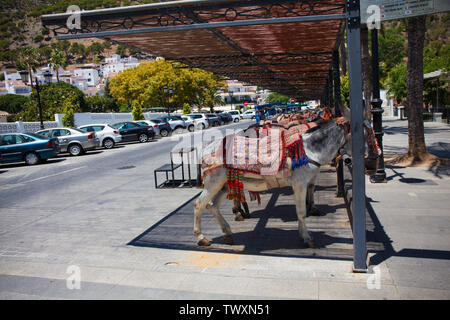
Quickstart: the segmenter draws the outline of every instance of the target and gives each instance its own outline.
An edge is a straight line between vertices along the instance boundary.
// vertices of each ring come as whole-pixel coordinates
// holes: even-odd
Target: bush
[[[36,43],[41,42],[44,40],[44,36],[40,34],[38,34],[38,35],[34,37],[33,41]]]
[[[192,110],[189,104],[188,103],[184,103],[183,106],[183,114],[187,114],[191,113],[191,109]]]
[[[132,105],[132,112],[133,120],[136,121],[141,120],[145,120],[145,118],[143,114],[142,107],[139,102],[133,102]]]

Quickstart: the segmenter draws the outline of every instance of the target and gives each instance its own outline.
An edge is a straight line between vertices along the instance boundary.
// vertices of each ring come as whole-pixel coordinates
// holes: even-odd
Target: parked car
[[[221,113],[219,114],[218,115],[218,116],[225,124],[233,121],[233,119],[231,115],[232,114],[226,113]]]
[[[233,118],[234,123],[235,122],[239,122],[242,118],[241,113],[237,110],[231,110],[233,111],[229,111],[229,112]]]
[[[205,115],[207,119],[208,120],[211,127],[219,126],[219,125],[223,124],[223,123],[217,115],[212,113],[206,113]]]
[[[162,137],[166,137],[172,134],[172,130],[173,131],[169,123],[167,122],[163,122],[162,120],[158,119],[153,119],[150,121],[154,123],[158,126],[157,128],[159,129],[159,133]]]
[[[117,129],[116,129],[110,125],[106,124],[89,124],[91,125],[86,125],[78,127],[81,130],[85,132],[94,132],[99,140],[99,144],[105,148],[109,149],[113,148],[115,144],[122,141],[122,137]]]
[[[188,116],[196,121],[196,128],[199,129],[205,129],[209,127],[210,126],[209,121],[205,114],[197,113],[192,113],[194,114],[190,114],[186,115]]]
[[[182,118],[180,116],[176,115],[170,115],[172,116],[168,116],[160,118],[161,121],[169,123],[173,131],[174,130],[181,129],[185,129],[187,128],[186,124]]]
[[[30,133],[4,133],[0,135],[0,163],[9,163],[26,161],[24,162],[28,165],[34,165],[45,161],[50,158],[56,157],[59,152],[59,144],[57,138],[50,138],[36,134]]]
[[[141,143],[147,142],[151,139],[154,139],[155,133],[152,126],[151,128],[149,125],[141,125],[135,122],[121,122],[110,125],[118,130],[122,137],[122,142],[138,141]]]
[[[245,111],[242,115],[242,118],[245,119],[254,119],[256,118],[256,114],[255,110],[249,110]]]
[[[139,121],[134,121],[137,123],[141,125],[147,125],[152,127],[154,131],[156,136],[160,136],[165,137],[169,135],[172,131],[171,127],[170,127],[169,123],[162,122],[161,120],[141,120]]]
[[[188,116],[184,115],[180,117],[185,121],[186,126],[188,130],[188,131],[192,132],[194,131],[196,126],[195,125],[196,123],[195,119],[194,119]]]
[[[90,132],[88,133],[76,128],[56,128],[40,130],[35,133],[51,138],[57,138],[60,146],[60,152],[63,153],[69,152],[72,156],[77,156],[82,154],[87,151],[92,150],[100,146],[100,143],[94,132]]]

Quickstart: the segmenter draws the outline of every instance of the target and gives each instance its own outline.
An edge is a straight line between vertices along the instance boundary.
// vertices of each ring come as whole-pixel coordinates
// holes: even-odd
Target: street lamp
[[[234,92],[230,91],[229,92],[230,99],[231,105],[231,110],[233,110],[233,101],[232,100]]]
[[[169,101],[170,96],[172,95],[173,91],[172,87],[169,87],[165,86],[164,85],[163,90],[167,98],[167,108],[168,116],[170,116]]]
[[[35,86],[38,99],[39,114],[40,124],[40,129],[44,129],[43,119],[42,112],[42,108],[40,96],[40,90],[39,83],[37,77],[35,79]],[[21,79],[24,83],[27,83],[29,79],[30,81],[31,87],[33,87],[33,81],[32,77],[27,70],[21,70],[19,72]],[[43,73],[45,83],[49,84],[51,81],[52,77],[52,73],[48,71],[47,71]]]

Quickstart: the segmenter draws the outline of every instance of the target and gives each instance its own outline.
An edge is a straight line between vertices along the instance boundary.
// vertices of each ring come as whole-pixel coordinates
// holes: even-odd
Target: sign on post
[[[449,11],[450,11],[450,0],[413,0],[409,1],[399,0],[360,0],[360,5],[361,23],[367,24],[373,23],[375,20],[380,19],[377,21],[383,21],[406,18],[417,16]]]

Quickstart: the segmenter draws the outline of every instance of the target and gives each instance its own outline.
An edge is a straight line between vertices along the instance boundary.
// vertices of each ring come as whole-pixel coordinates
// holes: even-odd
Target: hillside
[[[42,1],[32,0],[0,0],[0,7],[2,14],[0,18],[0,69],[14,68],[16,62],[17,52],[22,48],[29,46],[39,49],[43,56],[49,55],[53,48],[58,46],[58,41],[50,34],[49,30],[42,27],[40,16],[46,14],[66,12],[68,5],[78,5],[81,9],[88,10],[148,3],[157,2],[162,1],[137,0],[139,1],[101,0],[76,0],[72,1],[62,0],[46,0]],[[99,40],[93,39],[85,39],[81,40],[70,40],[68,45],[62,45],[64,51],[68,53],[67,58],[69,63],[91,62],[96,56],[101,59],[104,56],[108,56],[116,52],[122,55],[132,54],[137,55],[137,52],[130,52],[115,45],[106,45],[99,50],[100,46],[96,45],[88,49],[94,43],[99,43]],[[74,47],[73,43],[77,43]]]

